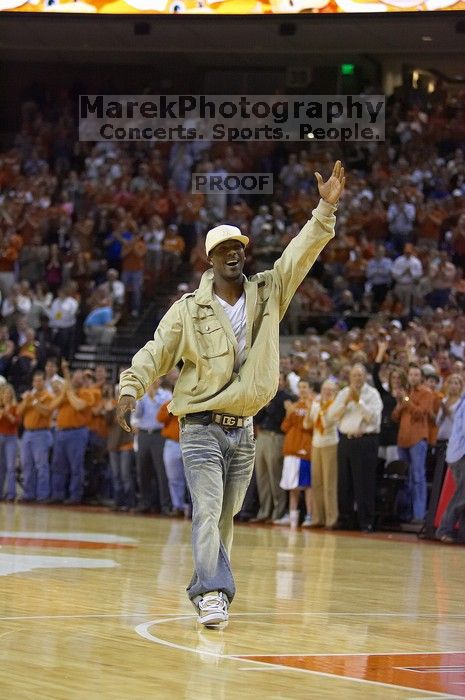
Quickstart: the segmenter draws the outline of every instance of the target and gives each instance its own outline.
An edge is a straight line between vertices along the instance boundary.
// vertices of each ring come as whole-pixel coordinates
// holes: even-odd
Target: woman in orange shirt
[[[309,527],[311,523],[311,451],[312,429],[304,429],[303,424],[312,403],[314,396],[308,381],[303,379],[298,384],[299,400],[294,403],[289,401],[285,402],[286,415],[281,425],[281,429],[285,434],[283,446],[284,459],[282,475],[280,485],[282,489],[290,491],[290,527],[297,527],[299,519],[298,507],[301,489],[305,492],[306,515],[302,527]]]
[[[179,419],[168,411],[169,400],[160,407],[157,416],[157,420],[165,425],[160,433],[165,437],[165,441],[163,451],[163,458],[174,515],[183,515],[187,507],[185,495],[186,495],[186,484],[181,451],[179,443]]]
[[[16,461],[18,446],[18,435],[19,417],[17,409],[17,402],[13,387],[8,384],[4,384],[0,389],[0,501],[4,498],[3,493],[5,478],[7,478],[6,493],[6,501],[13,502],[16,497]]]

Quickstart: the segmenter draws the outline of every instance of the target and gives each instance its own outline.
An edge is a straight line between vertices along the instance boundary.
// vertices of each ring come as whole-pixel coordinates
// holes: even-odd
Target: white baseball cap
[[[240,229],[238,227],[230,225],[222,224],[208,231],[205,243],[206,253],[208,256],[212,249],[224,241],[233,240],[239,240],[245,247],[249,242],[249,238],[241,233]]]

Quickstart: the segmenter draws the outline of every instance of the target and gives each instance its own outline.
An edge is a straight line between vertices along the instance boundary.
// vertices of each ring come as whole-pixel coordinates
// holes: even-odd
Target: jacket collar
[[[195,295],[195,300],[198,305],[212,305],[215,300],[213,289],[213,270],[209,269],[203,274],[199,284],[199,286]],[[243,275],[244,287],[244,291],[247,295],[250,287],[257,286],[252,283]]]
[[[213,287],[213,270],[207,270],[202,276],[195,297],[196,303],[201,306],[209,306],[214,309],[222,324],[225,331],[235,345],[237,343],[235,337],[231,330],[229,321],[223,309],[214,296]],[[257,296],[257,282],[248,280],[243,274],[244,288],[244,292],[246,296],[246,316],[247,322],[246,345],[246,352],[247,354],[252,344],[253,325]]]

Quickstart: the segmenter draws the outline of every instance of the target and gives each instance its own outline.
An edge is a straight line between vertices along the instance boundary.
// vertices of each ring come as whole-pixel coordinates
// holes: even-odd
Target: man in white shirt
[[[60,349],[64,358],[69,360],[72,354],[74,343],[75,332],[77,315],[79,307],[78,301],[70,295],[65,287],[61,287],[58,291],[57,296],[54,300],[49,311],[50,325],[54,332],[54,342]]]
[[[365,367],[358,363],[353,365],[350,372],[349,385],[340,391],[328,411],[328,419],[337,421],[340,438],[338,448],[338,483],[339,525],[341,529],[350,528],[354,521],[354,503],[357,503],[357,519],[360,530],[367,533],[373,532],[375,511],[375,486],[380,426],[383,405],[379,392],[366,382],[367,376]]]
[[[391,242],[396,250],[400,252],[412,233],[415,220],[416,212],[415,205],[406,201],[404,193],[396,193],[394,200],[390,204],[387,211],[387,218]]]
[[[106,276],[107,280],[99,286],[99,290],[111,298],[111,302],[118,307],[122,307],[124,305],[125,297],[125,286],[119,279],[119,274],[117,270],[113,268],[108,269]]]
[[[422,265],[419,259],[413,255],[414,249],[412,244],[408,243],[404,247],[404,254],[400,256],[395,260],[392,268],[392,272],[396,285],[394,290],[400,302],[404,307],[406,312],[409,313],[414,295],[416,283],[422,278],[423,270]]]

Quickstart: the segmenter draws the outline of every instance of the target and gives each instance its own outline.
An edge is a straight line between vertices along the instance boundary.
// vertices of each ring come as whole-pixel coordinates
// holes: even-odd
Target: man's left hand
[[[336,205],[344,188],[345,182],[345,176],[344,169],[342,166],[341,161],[337,160],[335,164],[330,178],[325,182],[319,172],[315,172],[315,176],[317,180],[319,193],[322,199],[323,199],[330,204]]]

